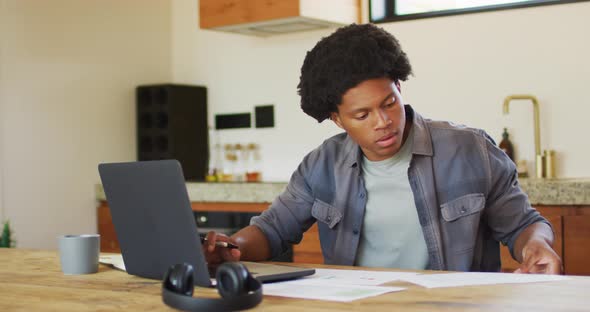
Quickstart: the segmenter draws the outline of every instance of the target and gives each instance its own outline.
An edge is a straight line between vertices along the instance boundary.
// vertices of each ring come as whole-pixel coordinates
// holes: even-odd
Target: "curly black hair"
[[[412,72],[409,60],[395,37],[383,29],[372,24],[352,24],[340,28],[330,35],[321,39],[312,50],[307,52],[301,71],[300,81],[298,85],[298,92],[301,97],[301,107],[304,112],[320,122],[330,117],[330,113],[337,112],[337,107],[341,102],[343,93],[368,79],[387,77],[395,81],[405,81]]]

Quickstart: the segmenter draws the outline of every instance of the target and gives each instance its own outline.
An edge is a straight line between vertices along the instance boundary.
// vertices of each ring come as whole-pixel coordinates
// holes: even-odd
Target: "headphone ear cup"
[[[164,277],[164,287],[169,290],[175,293],[184,295],[189,296],[193,296],[194,286],[193,282],[194,270],[191,264],[184,263],[182,264],[176,264],[170,267],[166,273]]]
[[[236,262],[226,262],[219,266],[216,273],[217,287],[219,294],[224,298],[231,298],[244,295],[251,291],[248,286],[249,282],[249,278],[253,279],[247,269],[242,263]]]
[[[162,292],[162,301],[167,305],[176,309],[187,311],[233,311],[249,309],[259,304],[263,298],[261,282],[252,277],[244,265],[240,263],[224,263],[218,267],[216,276],[218,285],[217,287],[222,299],[202,298],[193,298],[192,295],[194,288],[193,282],[194,270],[192,266],[188,264],[175,265],[169,268],[164,277]]]

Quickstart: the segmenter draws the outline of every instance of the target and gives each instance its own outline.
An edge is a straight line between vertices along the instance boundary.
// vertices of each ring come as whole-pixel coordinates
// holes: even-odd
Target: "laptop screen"
[[[202,249],[197,226],[190,203],[180,163],[175,160],[159,160],[134,162],[99,164],[99,172],[105,193],[111,212],[116,235],[119,241],[126,270],[129,274],[161,280],[170,266],[180,263],[189,263],[195,268],[194,282],[198,286],[211,286],[210,275]],[[245,263],[255,277],[261,281],[266,282],[295,278],[315,274],[315,269],[255,263]]]
[[[187,192],[185,182],[179,162],[175,160],[162,160],[121,163],[99,164],[99,171],[106,197],[110,208],[116,235],[119,241],[127,273],[147,278],[162,279],[169,266],[179,263],[190,263],[195,269],[194,284],[201,286],[210,286],[210,281],[205,260],[203,255],[196,225]]]

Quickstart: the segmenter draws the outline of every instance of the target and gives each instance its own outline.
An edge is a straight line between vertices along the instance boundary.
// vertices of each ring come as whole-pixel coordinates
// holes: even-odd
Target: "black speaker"
[[[162,287],[162,299],[165,304],[176,309],[186,311],[214,311],[218,312],[229,311],[237,311],[251,308],[259,304],[263,299],[261,283],[253,277],[244,265],[238,262],[227,262],[220,265],[217,269],[216,275],[217,289],[222,298],[218,299],[210,298],[192,298],[194,287],[193,281],[194,271],[193,267],[189,264],[184,263],[171,266],[164,276]]]
[[[139,161],[169,159],[176,159],[181,163],[185,179],[193,181],[203,181],[207,171],[209,158],[207,103],[207,91],[205,87],[198,86],[167,84],[138,86],[136,90],[137,116],[137,156]]]

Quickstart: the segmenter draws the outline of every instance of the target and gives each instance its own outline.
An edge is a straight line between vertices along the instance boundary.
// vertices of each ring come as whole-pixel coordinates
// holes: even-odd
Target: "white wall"
[[[583,89],[590,75],[590,42],[588,38],[590,2],[557,5],[380,24],[400,40],[414,67],[415,76],[401,86],[406,103],[412,104],[422,115],[436,119],[446,119],[485,129],[496,139],[500,140],[502,127],[508,127],[519,157],[530,160],[531,171],[534,152],[533,141],[532,104],[512,102],[510,115],[502,117],[502,103],[505,96],[516,93],[531,93],[539,98],[541,109],[541,145],[557,151],[557,175],[563,177],[590,177],[590,165],[586,160],[590,147],[583,134],[588,131],[585,123],[590,112],[590,94]],[[319,125],[299,110],[299,98],[296,93],[300,67],[305,54],[322,37],[330,34],[333,30],[305,32],[262,38],[198,29],[198,1],[174,0],[173,5],[173,78],[178,82],[201,84],[208,86],[210,118],[214,113],[253,112],[255,105],[275,103],[276,127],[272,129],[225,130],[219,133],[224,142],[256,141],[262,145],[265,164],[263,174],[266,181],[286,181],[305,154],[339,129],[327,122]]]
[[[327,137],[340,131],[327,121],[320,125],[300,111],[296,90],[300,66],[306,51],[331,30],[295,33],[265,39],[198,29],[198,0],[151,1],[0,0],[0,219],[9,218],[15,227],[18,246],[29,248],[55,248],[57,234],[96,232],[96,205],[93,185],[99,182],[96,166],[99,162],[135,160],[134,87],[141,84],[170,82],[202,84],[208,86],[210,118],[216,113],[253,111],[254,105],[275,104],[276,126],[271,129],[225,130],[220,133],[224,142],[261,142],[265,164],[263,175],[267,181],[286,181],[303,156]],[[402,86],[405,100],[426,116],[457,121],[485,129],[498,139],[502,126],[508,126],[523,157],[532,159],[532,120],[530,104],[513,103],[511,116],[500,115],[503,97],[512,93],[533,93],[541,100],[542,142],[545,148],[555,148],[559,154],[558,175],[570,177],[590,177],[590,166],[585,160],[590,149],[584,125],[590,111],[589,94],[581,89],[590,75],[590,46],[587,35],[590,2],[581,3],[382,24],[399,38],[414,64],[416,76]]]
[[[135,159],[135,122],[134,89],[139,84],[171,81],[171,71],[171,6],[169,1],[150,1],[2,0],[2,52],[0,62],[1,91],[0,140],[1,203],[6,218],[14,225],[18,247],[35,248],[55,248],[57,234],[96,232],[96,207],[94,185],[99,182],[97,168],[98,162],[131,160]]]
[[[3,87],[5,83],[4,82],[4,77],[2,67],[3,67],[4,51],[5,44],[4,41],[4,36],[5,20],[4,13],[6,4],[6,0],[0,0],[0,221],[3,221],[5,213],[4,211],[3,190],[3,155],[2,151],[3,143],[3,137],[4,127],[3,116],[5,115],[4,110],[4,100],[3,95],[6,92]]]

